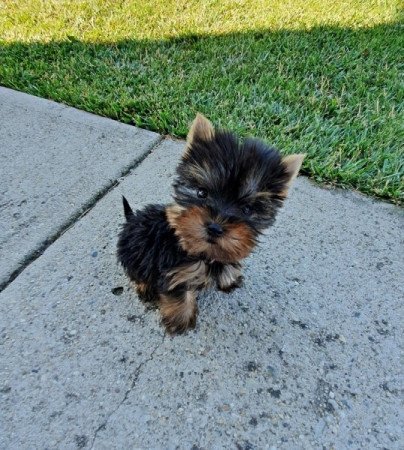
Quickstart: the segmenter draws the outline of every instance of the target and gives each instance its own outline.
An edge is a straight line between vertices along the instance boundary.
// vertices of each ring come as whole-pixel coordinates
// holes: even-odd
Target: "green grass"
[[[0,1],[0,84],[163,133],[183,137],[196,111],[201,111],[217,125],[228,127],[244,135],[253,135],[264,139],[285,153],[307,152],[304,172],[319,181],[351,188],[398,203],[404,200],[403,58],[404,34],[397,2],[389,0],[336,0],[327,4],[322,0],[204,0],[105,1],[85,0],[37,0],[9,1]]]

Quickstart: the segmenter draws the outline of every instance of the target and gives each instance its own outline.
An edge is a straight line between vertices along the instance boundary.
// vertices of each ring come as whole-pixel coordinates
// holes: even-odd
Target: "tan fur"
[[[203,253],[207,249],[206,234],[204,224],[208,221],[208,216],[205,210],[199,207],[193,207],[186,209],[180,209],[175,205],[167,207],[166,212],[167,218],[170,225],[174,230],[178,238],[183,249],[192,255]]]
[[[196,117],[193,122],[191,126],[190,130],[187,136],[187,144],[191,144],[195,138],[201,139],[202,140],[207,141],[211,140],[214,136],[214,129],[212,124],[206,117],[199,113],[197,113]]]
[[[224,235],[213,244],[208,242],[206,233],[205,224],[212,220],[205,209],[197,206],[186,209],[179,209],[175,205],[167,207],[166,212],[168,221],[178,238],[183,249],[191,255],[198,255],[203,254],[210,259],[226,263],[239,261],[249,255],[255,245],[254,237],[251,230],[244,224],[221,224],[225,231]]]
[[[202,185],[205,183],[209,182],[209,177],[210,169],[207,163],[202,161],[201,165],[189,164],[188,165],[187,169],[192,177],[196,179],[195,180]]]
[[[287,198],[289,190],[289,187],[279,192],[277,195],[282,201]]]
[[[288,194],[289,189],[292,183],[297,176],[302,164],[306,154],[295,154],[293,155],[289,155],[282,158],[282,163],[286,169],[286,171],[289,177],[284,190],[278,194],[281,197],[286,198]]]
[[[288,189],[289,188],[285,188],[283,191],[277,192],[276,193],[268,191],[269,192],[260,192],[256,194],[256,199],[260,200],[262,199],[267,202],[267,208],[271,208],[271,205],[270,200],[274,198],[283,200],[287,197]]]
[[[138,293],[140,295],[144,295],[146,293],[147,287],[146,283],[133,283],[133,286]]]
[[[196,289],[202,287],[207,287],[210,281],[207,275],[207,268],[205,262],[201,260],[202,261],[196,262],[191,264],[178,267],[169,272],[167,275],[170,280],[169,284],[168,289],[171,290],[181,284],[186,284],[189,289]]]
[[[183,332],[190,328],[194,328],[196,323],[197,310],[196,297],[195,292],[191,291],[187,291],[181,298],[174,297],[164,294],[160,294],[159,305],[163,323],[169,333],[178,333]]]
[[[219,261],[228,262],[236,262],[248,256],[251,252],[255,245],[254,235],[248,226],[242,223],[238,224],[230,224],[226,226],[226,232],[224,237],[218,240],[220,247],[221,259],[218,258]]]
[[[273,193],[268,191],[261,191],[263,192],[258,192],[255,194],[255,198],[258,199],[263,199],[264,201],[270,199],[272,196],[273,198]]]
[[[142,301],[155,301],[154,294],[153,292],[147,284],[148,283],[131,281],[130,284],[132,288],[133,289],[134,289],[138,296]]]
[[[177,219],[186,209],[183,207],[177,204],[171,204],[173,205],[169,205],[166,209],[166,213],[167,219],[169,223],[172,228],[175,228],[175,224]]]
[[[235,267],[231,265],[225,265],[222,272],[220,275],[218,280],[218,284],[220,289],[225,290],[229,288],[235,284],[241,275],[241,270],[239,267]]]

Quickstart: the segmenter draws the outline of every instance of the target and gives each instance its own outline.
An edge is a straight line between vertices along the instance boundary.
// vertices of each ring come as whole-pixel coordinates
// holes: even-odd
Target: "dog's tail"
[[[122,198],[124,210],[124,213],[127,221],[129,221],[130,218],[134,217],[134,215],[133,211],[130,206],[127,200],[123,195]]]

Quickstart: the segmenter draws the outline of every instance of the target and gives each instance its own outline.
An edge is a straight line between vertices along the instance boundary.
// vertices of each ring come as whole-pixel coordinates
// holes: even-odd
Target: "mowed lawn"
[[[352,188],[398,203],[403,202],[404,166],[403,64],[404,46],[404,27],[399,15],[399,0],[337,0],[330,2],[319,0],[175,0],[133,1],[101,0],[6,0],[0,2],[0,84],[159,132],[184,137],[190,122],[197,111],[203,112],[217,125],[229,128],[245,136],[252,135],[263,139],[286,153],[307,152],[304,173],[321,182]]]

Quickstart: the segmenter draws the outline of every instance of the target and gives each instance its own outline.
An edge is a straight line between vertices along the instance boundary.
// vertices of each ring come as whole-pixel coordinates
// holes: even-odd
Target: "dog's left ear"
[[[198,113],[192,124],[189,132],[187,136],[187,145],[192,144],[195,140],[208,141],[212,140],[214,136],[214,129],[212,124],[206,117],[199,113]]]
[[[293,155],[289,155],[282,158],[282,164],[284,167],[286,173],[286,177],[284,189],[283,193],[286,198],[289,189],[292,184],[293,180],[297,177],[298,174],[304,159],[306,155],[304,154],[295,154]]]

